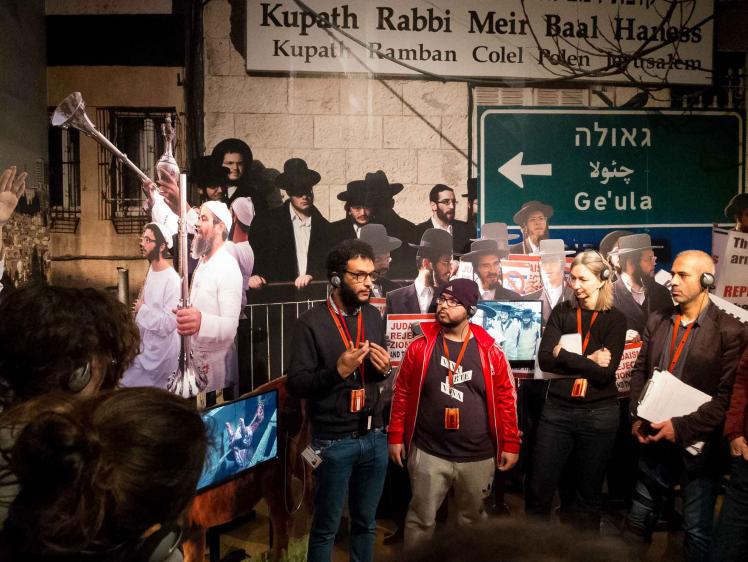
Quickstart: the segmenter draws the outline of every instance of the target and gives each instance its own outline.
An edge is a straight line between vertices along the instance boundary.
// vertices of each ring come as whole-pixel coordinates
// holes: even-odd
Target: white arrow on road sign
[[[522,165],[523,152],[520,152],[500,167],[498,171],[508,179],[521,188],[524,188],[522,175],[552,176],[552,163],[544,164]]]

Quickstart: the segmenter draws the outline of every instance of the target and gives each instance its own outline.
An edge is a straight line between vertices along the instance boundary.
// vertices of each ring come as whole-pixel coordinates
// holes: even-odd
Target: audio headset
[[[337,272],[332,272],[332,274],[329,281],[332,286],[337,289],[341,287],[342,283],[342,282],[341,278]]]
[[[591,249],[585,251],[593,253],[599,257],[599,259],[603,266],[602,270],[599,273],[599,277],[604,281],[608,281],[611,277],[611,271],[610,267],[608,263],[599,251],[592,249]]]
[[[80,393],[89,383],[92,376],[90,362],[87,362],[73,371],[69,376],[67,382],[67,388],[74,393]]]
[[[703,272],[700,277],[700,285],[704,290],[708,290],[713,288],[715,284],[715,279],[714,275],[708,272]]]

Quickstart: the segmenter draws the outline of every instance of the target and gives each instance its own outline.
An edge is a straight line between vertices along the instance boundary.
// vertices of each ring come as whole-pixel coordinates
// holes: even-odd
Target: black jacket
[[[637,331],[641,336],[643,332],[648,318],[653,312],[672,309],[673,303],[669,290],[652,279],[645,279],[644,284],[646,291],[646,298],[641,306],[634,299],[631,293],[624,284],[623,279],[619,278],[614,284],[614,306],[626,316],[628,329]]]
[[[293,228],[289,209],[290,199],[280,207],[268,210],[265,214],[256,217],[250,228],[249,238],[255,257],[253,274],[262,276],[269,282],[293,282],[302,272],[298,272]],[[325,278],[325,261],[329,247],[329,223],[314,206],[312,212],[312,223],[307,262],[307,273],[317,280]]]
[[[329,224],[330,239],[333,246],[336,244],[345,240],[357,238],[352,219],[349,215],[344,218]]]
[[[453,248],[455,253],[463,254],[470,251],[471,239],[477,237],[476,231],[471,229],[465,221],[454,220],[452,224]],[[433,228],[431,217],[425,221],[415,226],[415,237],[416,243],[420,241],[424,232],[429,228]]]
[[[360,414],[350,413],[350,390],[362,387],[358,372],[344,379],[337,372],[336,364],[339,357],[346,349],[325,302],[317,304],[298,318],[294,327],[287,386],[288,391],[291,395],[308,401],[313,435],[324,439],[335,439],[359,430]],[[383,428],[382,410],[384,405],[379,384],[385,377],[376,371],[367,358],[365,362],[365,381],[366,407],[372,414],[372,428]],[[367,303],[361,309],[366,339],[385,347],[384,322],[378,310]],[[345,316],[351,337],[356,339],[357,316]]]

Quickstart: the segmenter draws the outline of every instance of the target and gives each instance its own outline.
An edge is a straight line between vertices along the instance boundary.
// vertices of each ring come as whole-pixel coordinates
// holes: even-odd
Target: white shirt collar
[[[302,226],[310,226],[311,222],[311,216],[302,218],[295,210],[292,205],[289,204],[290,215],[292,222],[298,222]]]
[[[433,227],[434,228],[444,230],[452,234],[452,225],[443,226],[436,218],[436,217],[432,215],[431,220]]]

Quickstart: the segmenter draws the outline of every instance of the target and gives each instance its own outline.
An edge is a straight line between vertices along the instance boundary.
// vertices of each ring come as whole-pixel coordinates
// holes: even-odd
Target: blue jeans
[[[748,552],[748,462],[742,457],[733,457],[731,461],[731,474],[715,535],[715,542],[712,553],[714,561],[729,562],[744,560]]]
[[[668,495],[676,484],[680,483],[682,488],[684,544],[684,556],[687,561],[700,561],[707,560],[711,542],[715,504],[719,488],[719,477],[707,472],[685,470],[683,463],[683,457],[690,454],[684,451],[678,446],[665,443],[643,446],[639,464],[639,475],[628,516],[628,525],[648,533],[661,514],[660,510],[663,504],[663,497]]]
[[[554,495],[568,460],[574,463],[576,479],[574,483],[574,501],[568,517],[581,527],[599,531],[599,519],[601,507],[601,492],[606,466],[614,445],[619,421],[619,408],[617,404],[595,408],[575,408],[563,406],[547,401],[544,407],[536,435],[532,465],[529,469],[528,481],[526,489],[526,513],[530,516],[549,520]]]
[[[338,530],[345,501],[347,495],[351,520],[350,543],[350,561],[355,562],[369,562],[373,559],[376,525],[376,511],[385,480],[388,456],[386,435],[378,428],[359,438],[347,438],[336,440],[312,439],[312,447],[319,451],[323,461],[314,471],[315,481],[314,513],[310,532],[307,558],[309,562],[331,562],[335,536]]]

